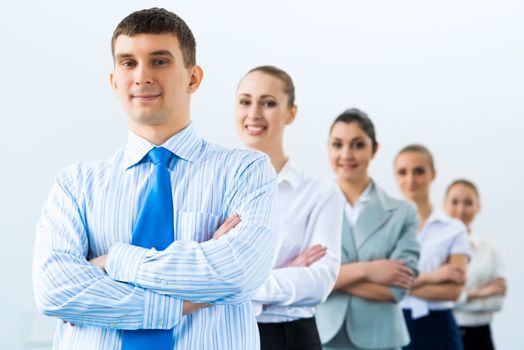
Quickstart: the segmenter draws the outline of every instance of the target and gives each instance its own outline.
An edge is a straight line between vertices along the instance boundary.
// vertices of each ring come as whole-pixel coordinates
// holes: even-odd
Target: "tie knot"
[[[161,163],[167,166],[169,162],[173,156],[173,153],[165,148],[161,147],[156,147],[149,151],[148,156],[151,161],[156,165],[159,163]]]

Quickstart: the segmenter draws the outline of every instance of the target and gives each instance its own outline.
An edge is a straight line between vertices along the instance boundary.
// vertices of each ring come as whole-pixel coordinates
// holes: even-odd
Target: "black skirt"
[[[322,350],[320,339],[316,326],[315,317],[312,318],[295,320],[295,321],[279,323],[258,323],[259,332],[260,334],[261,350]]]
[[[489,325],[484,325],[482,326],[464,327],[460,327],[460,330],[464,346],[464,350],[493,350],[495,349],[493,344],[490,327]]]

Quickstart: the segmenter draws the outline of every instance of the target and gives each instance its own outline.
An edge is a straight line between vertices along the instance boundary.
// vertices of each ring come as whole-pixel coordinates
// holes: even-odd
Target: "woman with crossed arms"
[[[273,269],[265,283],[258,289],[253,298],[259,328],[262,350],[282,349],[311,350],[321,348],[314,316],[314,307],[326,299],[335,283],[340,262],[340,236],[343,208],[343,198],[335,184],[308,176],[289,159],[284,150],[283,141],[285,128],[295,120],[297,109],[294,100],[294,85],[289,75],[280,69],[272,66],[261,66],[250,70],[240,81],[237,91],[236,116],[237,130],[244,146],[268,154],[277,174],[278,192],[278,203],[280,218],[279,240]]]
[[[342,236],[342,263],[334,291],[325,303],[317,307],[317,322],[324,349],[398,349],[410,341],[401,310],[397,303],[403,299],[417,274],[417,263],[419,255],[419,247],[415,235],[418,220],[416,210],[411,204],[391,198],[368,174],[368,167],[379,149],[373,124],[365,113],[357,109],[350,109],[336,118],[331,127],[329,135],[329,157],[339,185],[346,199]]]
[[[420,275],[416,278],[408,297],[401,303],[411,339],[411,343],[403,349],[412,350],[463,350],[459,331],[452,313],[452,309],[464,286],[466,267],[470,254],[470,249],[465,228],[461,221],[449,217],[441,211],[433,208],[430,202],[429,192],[431,183],[437,177],[432,155],[427,148],[421,145],[409,145],[401,150],[396,157],[394,164],[396,179],[400,189],[406,198],[416,204],[420,221],[417,231],[417,238],[421,246],[421,254],[418,266]]]
[[[494,346],[491,334],[490,324],[494,313],[501,310],[506,290],[506,282],[503,276],[502,255],[491,243],[472,232],[471,224],[480,210],[480,201],[478,189],[472,182],[464,179],[460,179],[452,182],[448,187],[445,198],[445,209],[448,215],[462,221],[467,228],[469,241],[472,249],[472,257],[468,267],[468,276],[464,290],[454,309],[454,315],[459,326],[465,350],[494,350]]]

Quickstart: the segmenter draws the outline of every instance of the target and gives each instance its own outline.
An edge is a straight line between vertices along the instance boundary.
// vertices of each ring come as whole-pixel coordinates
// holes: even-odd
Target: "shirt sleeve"
[[[117,243],[110,249],[106,266],[109,275],[116,280],[132,283],[143,288],[194,302],[219,303],[228,304],[248,301],[270,272],[276,239],[276,207],[275,203],[277,190],[274,170],[267,156],[257,154],[257,158],[238,170],[225,195],[225,211],[228,216],[238,212],[242,221],[233,229],[219,239],[200,243],[193,241],[176,241],[163,251],[138,247],[123,243]]]
[[[33,264],[33,286],[36,305],[43,314],[68,321],[74,324],[116,329],[171,329],[181,320],[183,303],[176,298],[159,294],[133,285],[114,281],[101,269],[89,263],[86,259],[88,251],[88,238],[81,208],[73,195],[75,185],[67,171],[63,171],[58,176],[43,207],[41,216],[37,224]],[[153,312],[153,310],[164,310],[164,312]]]
[[[305,229],[310,238],[307,247],[317,244],[327,247],[326,255],[322,258],[308,267],[286,267],[273,269],[268,278],[257,291],[252,300],[259,304],[301,307],[306,306],[312,307],[325,301],[329,295],[336,281],[340,265],[341,230],[343,213],[343,198],[337,187],[331,184],[329,190],[324,192],[317,202],[310,215],[309,220]]]
[[[466,255],[470,260],[471,256],[471,250],[467,234],[466,227],[461,224],[459,229],[455,236],[455,237],[450,247],[450,255],[455,254],[462,254]]]
[[[408,208],[405,222],[395,248],[389,257],[392,260],[401,260],[412,270],[415,277],[418,276],[419,271],[417,267],[420,254],[420,247],[416,237],[416,232],[419,222],[417,213],[414,207],[406,204]],[[390,287],[391,292],[395,298],[396,302],[399,302],[407,296],[409,290],[407,289],[395,287]]]
[[[489,243],[491,247],[492,255],[493,262],[495,266],[495,277],[505,277],[505,269],[503,256],[500,248],[496,245]]]
[[[460,298],[456,305],[456,308],[464,312],[497,312],[501,310],[503,306],[504,301],[504,297],[499,295],[476,299],[467,302],[467,295],[461,300]]]

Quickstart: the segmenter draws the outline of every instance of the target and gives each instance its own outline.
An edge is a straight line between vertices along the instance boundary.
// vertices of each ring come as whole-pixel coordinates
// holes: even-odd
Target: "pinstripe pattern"
[[[174,208],[175,242],[162,252],[130,245],[133,223],[142,200],[145,185],[153,167],[144,157],[153,145],[131,133],[127,145],[110,160],[76,165],[60,172],[43,207],[37,230],[34,255],[33,282],[37,306],[44,314],[75,323],[75,328],[59,322],[54,341],[54,349],[120,349],[122,329],[174,329],[175,349],[259,349],[258,332],[250,298],[265,279],[270,270],[276,239],[276,185],[274,171],[267,157],[259,153],[237,150],[230,151],[208,143],[198,137],[191,125],[161,145],[181,158],[170,163]],[[239,213],[242,221],[233,231],[216,241],[210,240],[221,222],[234,213]],[[210,307],[182,317],[182,300],[212,303]],[[90,264],[87,260],[108,253],[106,273]]]

